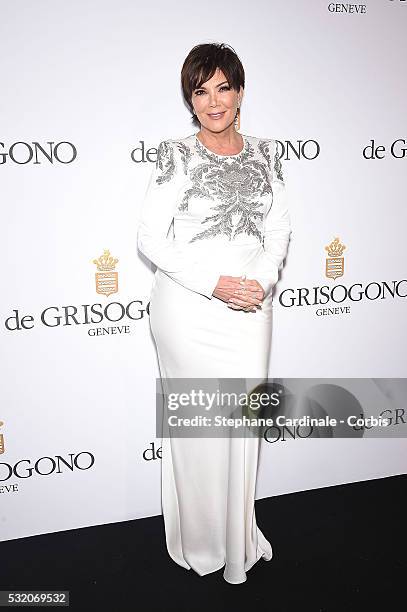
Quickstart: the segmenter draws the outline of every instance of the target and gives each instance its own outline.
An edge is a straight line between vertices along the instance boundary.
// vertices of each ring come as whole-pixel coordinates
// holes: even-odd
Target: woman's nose
[[[209,102],[210,106],[217,106],[217,94],[215,93],[211,93],[213,94],[209,94]]]

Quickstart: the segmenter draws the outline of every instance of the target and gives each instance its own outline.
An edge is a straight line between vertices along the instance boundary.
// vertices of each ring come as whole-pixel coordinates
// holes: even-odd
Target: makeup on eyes
[[[216,87],[219,87],[221,90],[224,86],[225,88],[226,90],[230,90],[231,89],[229,85],[228,84],[226,85],[220,84]],[[196,96],[197,95],[201,92],[205,92],[206,90],[201,88],[199,89],[198,89],[194,92]]]

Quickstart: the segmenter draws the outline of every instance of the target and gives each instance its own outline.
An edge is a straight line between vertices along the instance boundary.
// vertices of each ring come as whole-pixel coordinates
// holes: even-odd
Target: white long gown
[[[272,288],[276,283],[286,255],[291,232],[282,167],[275,140],[243,135],[243,149],[236,155],[218,155],[207,149],[194,134],[187,137],[160,141],[156,162],[141,209],[138,231],[138,249],[157,266],[150,299],[150,326],[156,345],[161,378],[238,378],[267,379],[272,325]],[[247,580],[246,572],[262,557],[266,560],[272,559],[272,546],[257,526],[254,505],[260,439],[256,437],[184,438],[171,436],[162,438],[162,505],[168,553],[177,564],[202,576],[225,566],[223,576],[228,583],[237,584]],[[242,276],[261,282],[266,294],[262,308],[254,313],[231,309],[221,300],[212,295],[220,275]]]

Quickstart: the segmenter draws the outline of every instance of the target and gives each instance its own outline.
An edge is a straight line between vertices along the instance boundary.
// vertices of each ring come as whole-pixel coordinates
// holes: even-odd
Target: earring
[[[238,105],[236,114],[234,122],[235,128],[237,132],[240,128],[240,101],[238,98]]]

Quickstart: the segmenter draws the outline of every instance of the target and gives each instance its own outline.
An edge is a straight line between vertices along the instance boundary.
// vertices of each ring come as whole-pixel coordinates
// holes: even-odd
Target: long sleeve
[[[188,243],[174,240],[167,238],[179,200],[179,193],[185,177],[182,160],[179,151],[171,140],[160,142],[157,152],[157,161],[152,171],[147,189],[142,203],[137,234],[137,246],[142,253],[163,272],[188,289],[198,293],[210,299],[219,279],[219,273],[207,267],[202,259],[191,250]]]
[[[279,272],[283,266],[283,262],[286,256],[291,233],[292,233],[290,216],[287,201],[287,195],[283,175],[281,161],[278,156],[277,146],[277,142],[274,140],[274,156],[273,163],[271,164],[272,204],[266,216],[264,228],[264,232],[263,245],[264,251],[258,261],[254,271],[251,273],[251,277],[256,279],[262,286],[265,292],[265,297],[269,294],[279,279]]]

